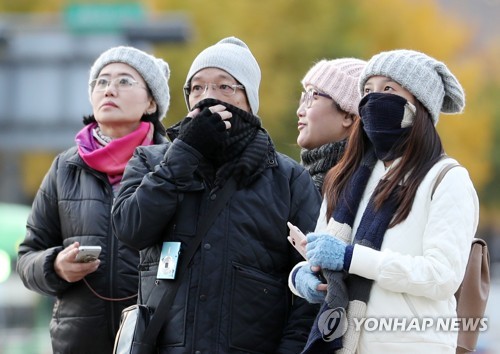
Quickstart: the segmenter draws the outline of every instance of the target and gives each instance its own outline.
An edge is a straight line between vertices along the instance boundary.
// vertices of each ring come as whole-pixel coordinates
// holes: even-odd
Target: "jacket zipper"
[[[111,225],[108,229],[107,245],[108,247],[106,254],[109,266],[107,276],[109,280],[108,282],[108,293],[110,298],[114,298],[114,293],[113,289],[114,279],[115,257],[114,256],[115,238],[112,234],[112,229]],[[98,173],[85,164],[74,161],[70,161],[69,163],[89,172],[104,183],[108,196],[111,196],[111,208],[108,212],[108,218],[111,224],[111,217],[112,207],[115,199],[112,187],[109,182],[104,176],[103,174]],[[113,319],[115,315],[115,307],[114,303],[110,302],[109,304],[110,308],[110,315]],[[114,328],[114,323],[111,323],[112,328],[111,329],[112,333],[116,333],[118,328]]]

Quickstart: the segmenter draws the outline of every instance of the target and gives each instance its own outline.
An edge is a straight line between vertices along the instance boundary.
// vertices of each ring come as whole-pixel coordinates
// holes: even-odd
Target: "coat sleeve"
[[[290,222],[298,227],[305,233],[313,231],[317,220],[321,202],[321,196],[314,185],[310,176],[306,170],[302,170],[299,176],[292,182],[291,191],[291,203]],[[293,304],[291,310],[288,322],[285,328],[278,353],[297,353],[301,352],[306,342],[316,316],[319,311],[319,304],[309,304],[305,299],[292,295]],[[292,266],[303,260],[299,254],[293,247],[290,247]]]
[[[422,255],[415,256],[406,254],[402,254],[394,250],[377,251],[363,246],[355,245],[351,265],[349,272],[371,279],[375,280],[379,286],[394,292],[402,292],[417,296],[422,296],[437,300],[446,299],[453,295],[459,286],[464,274],[472,239],[477,229],[479,216],[479,204],[476,192],[466,170],[462,168],[454,168],[447,173],[436,190],[433,198],[429,202],[429,212],[422,238]]]
[[[44,295],[48,295],[57,296],[66,290],[71,284],[62,279],[55,273],[54,266],[54,262],[57,255],[63,248],[62,243],[62,238],[58,207],[57,182],[58,167],[60,156],[54,160],[54,162],[44,178],[33,202],[32,209],[27,221],[26,233],[25,237],[18,250],[17,271],[25,286],[29,289]]]
[[[131,247],[140,250],[160,242],[168,224],[175,213],[179,197],[183,192],[194,188],[200,188],[194,178],[194,173],[199,163],[201,156],[198,152],[179,140],[175,140],[165,151],[165,145],[150,146],[136,149],[134,155],[127,165],[122,180],[121,188],[113,206],[112,217],[113,230],[119,240]]]

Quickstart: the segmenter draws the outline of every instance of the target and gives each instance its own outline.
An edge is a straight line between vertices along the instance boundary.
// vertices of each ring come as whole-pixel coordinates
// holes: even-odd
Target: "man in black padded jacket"
[[[257,116],[259,101],[260,68],[246,44],[237,38],[229,37],[204,50],[196,57],[187,75],[185,94],[190,114],[167,131],[173,143],[167,145],[139,148],[127,166],[122,185],[113,210],[113,224],[117,237],[124,243],[141,251],[139,302],[147,300],[156,282],[161,249],[163,241],[180,242],[185,249],[195,234],[198,218],[208,206],[210,200],[232,175],[237,180],[237,189],[205,235],[186,274],[178,274],[182,281],[172,307],[164,315],[167,319],[157,341],[159,353],[299,353],[303,348],[318,308],[292,295],[287,286],[288,274],[301,255],[287,242],[288,220],[306,232],[314,229],[320,206],[320,197],[308,172],[294,160],[276,151],[272,141]]]

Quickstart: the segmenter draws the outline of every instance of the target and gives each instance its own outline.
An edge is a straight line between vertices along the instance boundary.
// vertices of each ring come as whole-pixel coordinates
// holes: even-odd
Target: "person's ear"
[[[349,129],[353,126],[354,122],[357,117],[357,116],[351,113],[347,113],[344,117],[342,124],[344,128]]]
[[[155,113],[157,110],[157,106],[156,102],[152,99],[151,98],[150,103],[145,113],[149,115]]]

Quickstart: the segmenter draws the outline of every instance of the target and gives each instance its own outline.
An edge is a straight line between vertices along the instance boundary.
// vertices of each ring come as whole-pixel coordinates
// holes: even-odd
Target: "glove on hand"
[[[327,269],[335,271],[342,270],[344,269],[344,258],[347,244],[338,239],[332,235],[316,233],[309,233],[307,236],[307,240],[306,255],[311,266],[318,266],[323,269]]]
[[[316,274],[311,271],[309,264],[305,264],[298,269],[293,280],[294,285],[298,293],[310,303],[321,303],[325,300],[326,292],[317,290],[317,286],[321,283]]]
[[[195,118],[185,118],[180,126],[178,138],[195,149],[207,158],[214,157],[217,152],[222,148],[225,137],[226,130],[226,126],[218,113],[212,113],[208,108],[204,108]]]

